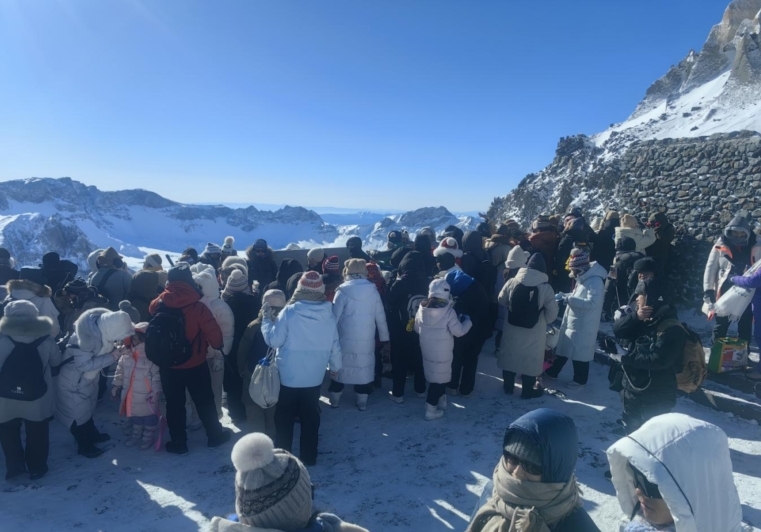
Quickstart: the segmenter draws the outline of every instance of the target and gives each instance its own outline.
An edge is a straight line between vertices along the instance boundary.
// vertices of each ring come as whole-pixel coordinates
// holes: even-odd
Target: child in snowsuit
[[[468,316],[458,317],[454,309],[449,284],[443,279],[436,279],[430,284],[428,298],[421,303],[415,319],[414,330],[419,334],[425,377],[429,384],[427,400],[425,406],[425,420],[432,420],[442,417],[447,406],[444,386],[451,381],[454,344],[454,337],[465,336],[473,325]]]
[[[148,323],[144,322],[135,325],[135,333],[125,344],[125,349],[118,363],[113,383],[112,396],[114,400],[120,400],[120,414],[129,418],[132,428],[130,437],[125,442],[126,446],[140,445],[140,449],[148,449],[153,445],[158,427],[159,399],[161,387],[159,368],[146,358],[144,339]]]

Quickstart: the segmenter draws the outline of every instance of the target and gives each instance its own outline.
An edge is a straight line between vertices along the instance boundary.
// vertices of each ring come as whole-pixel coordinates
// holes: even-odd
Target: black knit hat
[[[645,257],[636,261],[633,266],[634,272],[639,273],[657,273],[658,269],[657,263],[653,258],[649,257]]]
[[[167,278],[168,282],[182,282],[196,288],[197,284],[193,278],[192,273],[188,264],[180,262],[174,267],[169,270]]]
[[[534,253],[528,261],[527,266],[528,269],[536,270],[543,273],[546,273],[546,264],[544,259],[541,253]]]
[[[514,456],[521,460],[534,464],[541,468],[542,464],[542,458],[541,451],[535,440],[523,431],[515,430],[508,430],[505,434],[503,442],[503,452]]]

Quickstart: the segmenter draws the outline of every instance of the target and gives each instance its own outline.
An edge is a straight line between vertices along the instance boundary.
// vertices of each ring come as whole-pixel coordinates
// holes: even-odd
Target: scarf
[[[550,532],[550,526],[555,525],[581,505],[580,491],[574,475],[567,483],[548,483],[521,481],[512,476],[505,467],[504,459],[502,459],[495,470],[493,478],[494,484],[494,492],[491,499],[479,510],[468,532],[490,531],[509,532]]]
[[[327,298],[324,293],[316,291],[310,290],[301,290],[297,289],[294,293],[289,302],[289,304],[298,301],[326,302]]]
[[[226,285],[220,296],[225,298],[225,299],[233,297],[236,294],[241,293],[250,295],[254,295],[251,287],[248,283],[246,287],[241,290],[230,290],[227,285]]]

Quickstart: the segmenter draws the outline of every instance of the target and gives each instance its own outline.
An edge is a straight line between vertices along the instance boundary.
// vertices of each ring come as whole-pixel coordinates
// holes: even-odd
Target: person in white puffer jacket
[[[414,330],[419,334],[425,377],[429,384],[427,399],[425,406],[425,420],[432,420],[442,417],[447,406],[445,391],[445,385],[451,381],[454,344],[454,336],[461,337],[468,333],[472,326],[470,318],[466,316],[458,317],[455,311],[449,284],[443,279],[436,279],[430,283],[428,298],[422,302],[415,317]]]
[[[222,353],[227,357],[233,344],[234,332],[234,318],[232,310],[227,303],[220,298],[220,291],[218,282],[213,273],[213,269],[207,265],[202,265],[207,267],[199,273],[192,276],[194,280],[201,290],[203,295],[200,301],[210,310],[222,332],[223,344]],[[218,417],[222,419],[222,399],[224,371],[215,371],[214,367],[224,366],[224,357],[218,357],[219,351],[212,349],[210,345],[207,352],[207,362],[211,371],[212,386]],[[191,400],[188,397],[188,403],[193,407],[189,425],[192,427],[201,426]]]
[[[337,378],[332,380],[329,389],[330,406],[337,409],[345,384],[353,384],[356,395],[356,404],[360,411],[364,411],[367,405],[368,395],[372,392],[375,367],[375,342],[376,328],[381,342],[389,342],[389,333],[383,304],[375,284],[368,280],[366,262],[362,259],[351,259],[346,262],[343,273],[345,282],[339,286],[335,293],[333,311],[337,321],[342,354],[342,368],[338,373]]]
[[[624,518],[620,532],[744,532],[742,508],[734,480],[727,435],[719,427],[683,414],[669,413],[652,418],[635,431],[613,444],[607,451],[613,483]]]

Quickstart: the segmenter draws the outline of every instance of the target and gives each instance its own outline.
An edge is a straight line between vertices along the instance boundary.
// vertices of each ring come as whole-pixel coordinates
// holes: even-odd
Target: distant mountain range
[[[350,236],[360,236],[369,250],[385,247],[388,232],[394,229],[406,229],[413,235],[425,226],[430,226],[440,233],[447,225],[456,225],[466,230],[474,229],[479,220],[472,216],[456,216],[444,207],[430,207],[392,215],[362,212],[320,214],[306,208],[285,206],[273,211],[250,206],[238,208],[221,205],[183,204],[169,200],[147,190],[131,190],[106,192],[68,178],[30,178],[0,183],[0,246],[8,248],[21,265],[36,265],[46,251],[54,250],[87,270],[86,256],[95,249],[113,246],[133,264],[139,263],[147,252],[179,253],[187,247],[195,247],[200,253],[208,242],[222,244],[225,237],[232,236],[236,241],[236,249],[241,253],[258,238],[264,238],[275,250],[294,244],[304,248],[342,246]]]

